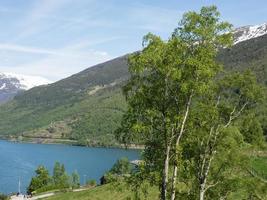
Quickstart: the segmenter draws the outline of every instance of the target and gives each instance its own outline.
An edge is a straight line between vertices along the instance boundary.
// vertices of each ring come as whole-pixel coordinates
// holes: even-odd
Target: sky
[[[199,10],[201,6],[216,5],[221,13],[223,20],[227,20],[236,27],[247,25],[261,24],[267,21],[267,0],[261,0],[185,0],[92,0],[0,0],[0,72],[5,72],[29,75],[41,76],[53,81],[61,79],[94,65],[131,52],[141,49],[142,37],[149,32],[159,35],[166,40],[178,23],[184,13],[190,10]]]

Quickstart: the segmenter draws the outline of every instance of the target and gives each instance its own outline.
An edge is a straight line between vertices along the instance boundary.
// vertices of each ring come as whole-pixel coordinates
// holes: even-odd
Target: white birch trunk
[[[167,198],[167,192],[168,180],[169,176],[168,178],[169,168],[169,157],[170,149],[170,145],[168,145],[166,149],[166,155],[164,165],[163,178],[162,187],[161,196],[161,200],[166,200]]]
[[[185,112],[181,127],[179,134],[177,137],[176,142],[175,156],[176,158],[178,154],[177,150],[179,146],[180,142],[180,140],[184,132],[186,122],[188,117],[189,111],[191,105],[191,101],[193,96],[193,92],[192,92],[189,97],[186,107],[186,112]],[[172,185],[171,200],[175,200],[176,192],[176,181],[177,177],[178,169],[177,163],[175,163],[174,167],[173,176]]]

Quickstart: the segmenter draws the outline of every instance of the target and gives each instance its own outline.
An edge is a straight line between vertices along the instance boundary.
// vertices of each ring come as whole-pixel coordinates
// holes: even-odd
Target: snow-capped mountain
[[[267,23],[262,23],[264,24],[251,26],[246,26],[235,29],[233,33],[234,35],[234,44],[240,43],[240,42],[248,40],[254,38],[259,37],[263,35],[267,34]]]
[[[43,85],[51,83],[52,82],[47,79],[43,78],[44,77],[34,76],[22,75],[10,73],[0,73],[0,89],[4,89],[8,87],[7,83],[11,84],[11,86],[15,87],[18,89],[27,90],[40,85]]]
[[[35,76],[21,75],[9,73],[1,73],[0,71],[0,103],[6,102],[7,101],[11,99],[17,94],[22,91],[30,89],[36,86],[43,85],[51,83],[51,81],[41,77]]]

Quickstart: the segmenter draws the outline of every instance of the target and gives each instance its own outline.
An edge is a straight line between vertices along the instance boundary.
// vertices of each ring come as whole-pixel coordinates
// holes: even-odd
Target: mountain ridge
[[[267,34],[267,22],[262,24],[256,25],[249,25],[237,28],[233,31],[234,37],[234,44],[235,44],[251,39],[259,37],[264,35]]]
[[[51,83],[52,82],[47,80],[41,77],[30,76],[13,74],[11,73],[1,73],[0,71],[0,103],[4,103],[10,100],[16,96],[17,95],[21,96],[25,90],[28,90],[34,87]],[[234,45],[237,45],[239,43],[244,42],[251,39],[263,36],[263,35],[267,34],[267,23],[262,23],[264,24],[256,25],[250,25],[237,28],[233,31],[234,37]],[[88,68],[71,76],[55,82],[56,85],[65,81],[66,80],[67,81],[80,74],[86,73],[87,70],[91,68],[95,68],[100,67],[111,61],[106,61],[108,62],[101,63]],[[18,81],[13,83],[13,88],[8,90],[7,85],[11,85],[10,84],[3,81],[4,77],[17,80]],[[90,87],[90,83],[86,84],[82,84],[83,86]],[[93,81],[95,85],[98,82],[94,82],[94,77],[91,77]],[[66,88],[64,89],[68,90],[72,88],[72,85],[70,88]],[[104,85],[109,84],[111,84],[105,82]],[[127,78],[130,75],[126,75],[126,80]],[[68,94],[68,91],[59,91],[62,92],[67,92]],[[84,90],[85,88],[81,89],[81,88],[78,89]],[[101,83],[100,82],[98,81],[100,85]],[[124,57],[126,56],[122,56],[120,57]],[[105,77],[101,78],[105,79]],[[91,83],[92,85],[92,80]]]
[[[0,119],[0,136],[15,139],[19,138],[24,141],[47,142],[53,140],[68,140],[75,141],[76,144],[95,146],[114,146],[116,143],[113,133],[119,125],[122,116],[127,107],[127,105],[121,90],[122,86],[129,77],[127,60],[128,54],[103,63],[102,63],[86,69],[69,77],[49,85],[36,87],[29,90],[18,95],[11,101],[0,108],[0,115],[5,117]],[[265,34],[258,37],[245,40],[236,44],[231,49],[223,49],[219,52],[218,61],[224,64],[225,68],[228,72],[235,71],[243,71],[247,69],[254,71],[260,83],[267,85],[267,35]],[[267,124],[266,117],[261,119],[263,131],[267,134]],[[267,115],[266,109],[262,109],[262,112],[266,112]]]
[[[4,103],[11,99],[18,94],[37,86],[51,83],[52,82],[42,77],[34,76],[22,75],[10,73],[1,73],[0,71],[0,103]]]

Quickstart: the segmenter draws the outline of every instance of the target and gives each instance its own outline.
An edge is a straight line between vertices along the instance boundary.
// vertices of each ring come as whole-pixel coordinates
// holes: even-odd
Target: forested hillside
[[[122,84],[129,77],[127,66],[127,56],[123,56],[102,64],[97,65],[56,83],[45,86],[36,87],[20,95],[16,96],[13,100],[1,107],[0,130],[1,136],[6,137],[11,135],[16,137],[21,136],[20,138],[27,140],[34,140],[37,142],[53,142],[59,139],[81,140],[83,144],[89,143],[91,145],[107,145],[115,143],[112,133],[119,123],[120,119],[121,113],[125,106],[120,89]],[[57,142],[63,142],[68,140],[61,140]]]
[[[121,86],[129,77],[127,62],[127,56],[123,56],[87,69],[79,73],[50,85],[44,86],[36,87],[17,96],[10,102],[0,107],[0,133],[1,137],[16,138],[23,140],[33,140],[37,142],[65,142],[78,143],[84,145],[114,145],[116,142],[113,135],[113,131],[117,128],[120,123],[121,117],[126,107],[126,104],[121,92]],[[223,63],[228,71],[242,71],[246,69],[250,69],[255,72],[259,81],[263,84],[267,85],[267,34],[263,36],[244,41],[235,45],[230,49],[223,49],[219,55],[218,60]],[[259,119],[265,134],[267,133],[266,117],[262,117]],[[267,116],[266,105],[260,109],[261,116]]]

